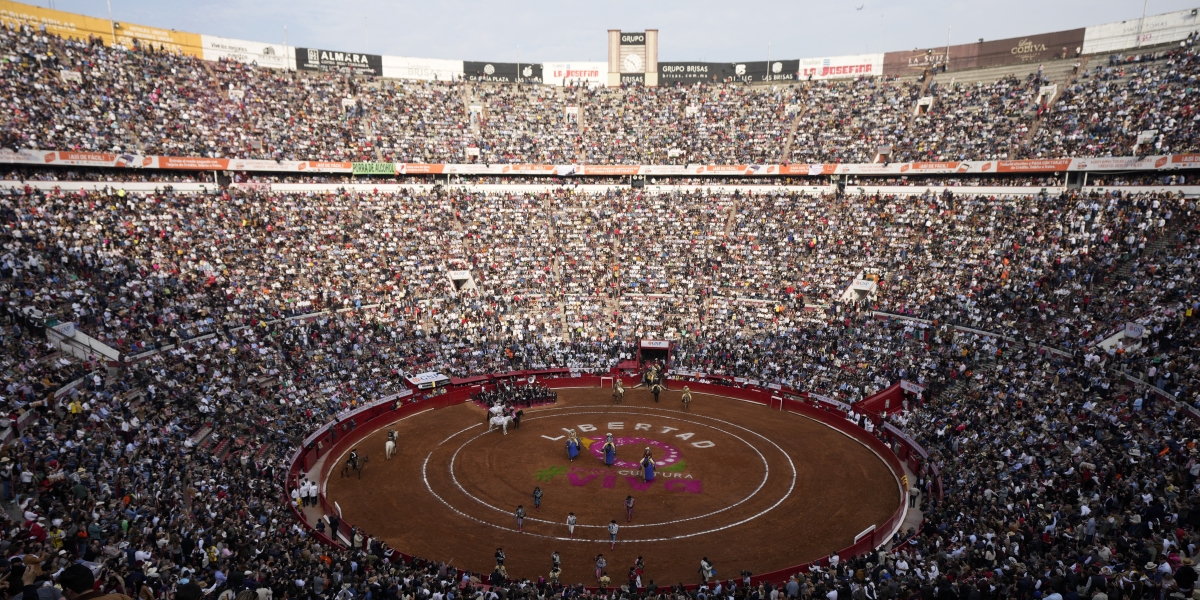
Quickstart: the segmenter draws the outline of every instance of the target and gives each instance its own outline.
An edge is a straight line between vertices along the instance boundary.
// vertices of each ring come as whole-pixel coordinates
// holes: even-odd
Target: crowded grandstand
[[[554,82],[550,62],[506,80],[481,76],[463,60],[401,76],[387,69],[307,68],[294,47],[256,56],[206,55],[179,41],[71,33],[52,23],[47,10],[3,1],[0,53],[0,287],[5,395],[0,472],[8,597],[218,600],[555,597],[1099,599],[1200,598],[1200,344],[1197,340],[1200,128],[1196,10],[1144,18],[1134,33],[1101,26],[1010,53],[1033,60],[963,62],[963,52],[928,48],[896,63],[883,53],[835,76],[805,74],[805,61],[755,80],[735,71],[672,82],[668,62],[634,79],[606,64]],[[414,557],[341,520],[294,458],[315,432],[350,430],[361,407],[423,401],[445,391],[408,385],[416,374],[441,373],[451,385],[482,375],[543,372],[522,398],[550,398],[555,376],[621,374],[647,339],[672,341],[672,378],[784,394],[841,415],[910,458],[915,521],[865,553],[825,556],[779,577],[755,577],[746,564],[655,588],[499,574],[489,565],[453,565],[441,556]],[[873,402],[903,383],[904,402]]]

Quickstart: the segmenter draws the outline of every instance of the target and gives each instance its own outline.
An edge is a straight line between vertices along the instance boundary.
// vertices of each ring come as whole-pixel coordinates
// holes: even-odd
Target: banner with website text
[[[637,165],[461,164],[387,163],[325,161],[285,161],[199,157],[150,156],[128,153],[32,150],[13,150],[0,148],[0,164],[95,167],[99,168],[246,171],[286,173],[337,173],[371,175],[455,174],[460,175],[609,176],[647,175],[652,176],[769,176],[814,177],[834,175],[896,176],[952,174],[1045,174],[1088,171],[1166,171],[1200,168],[1200,154],[1182,154],[1139,157],[1114,157],[1071,159],[1040,159],[1026,160],[921,162],[878,164],[858,164],[806,163],[753,165]]]

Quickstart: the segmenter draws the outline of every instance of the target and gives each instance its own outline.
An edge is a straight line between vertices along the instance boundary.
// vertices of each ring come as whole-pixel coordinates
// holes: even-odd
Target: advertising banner
[[[576,173],[583,175],[606,176],[612,176],[635,175],[642,174],[643,167],[632,165],[585,165],[577,168]]]
[[[641,73],[620,73],[620,81],[621,85],[636,85],[638,86],[645,85],[645,75]]]
[[[170,52],[203,58],[203,52],[200,34],[189,33],[122,22],[115,23],[118,43],[127,47],[144,46],[149,44],[156,48],[162,48]]]
[[[921,75],[925,70],[941,66],[949,61],[949,69],[956,70],[971,68],[976,65],[976,56],[981,46],[977,43],[963,45],[951,46],[948,51],[947,46],[941,46],[916,49],[910,51],[890,52],[884,54],[883,67],[883,74],[890,76]]]
[[[60,11],[4,0],[0,0],[0,24],[15,26],[26,25],[36,31],[45,26],[47,33],[69,39],[74,38],[86,41],[89,36],[97,36],[103,39],[106,45],[112,45],[112,28],[109,20]]]
[[[659,62],[658,81],[660,86],[668,86],[674,84],[690,84],[700,82],[712,82],[722,80],[724,70],[728,68],[729,64],[719,63],[695,62]]]
[[[902,170],[907,164],[905,163],[892,163],[888,164],[878,163],[869,163],[865,164],[842,164],[836,165],[836,174],[864,174],[868,175],[873,174],[901,174]]]
[[[918,444],[906,433],[889,422],[885,422],[882,429],[884,429],[896,437],[903,441],[923,458],[927,460],[929,456],[926,450]]]
[[[606,85],[606,76],[607,64],[603,62],[548,62],[542,64],[542,71],[543,83],[550,85],[561,86],[573,85],[593,87]]]
[[[352,174],[357,175],[395,175],[396,171],[395,164],[390,162],[352,162]]]
[[[542,64],[489,62],[479,61],[463,61],[463,76],[470,81],[511,83],[516,82],[541,83],[543,74]]]
[[[1083,52],[1088,54],[1112,52],[1139,47],[1139,36],[1141,46],[1150,46],[1183,40],[1192,32],[1200,28],[1200,21],[1195,10],[1187,9],[1179,11],[1151,16],[1141,19],[1131,19],[1126,21],[1110,23],[1086,28],[1083,43]]]
[[[1180,167],[1185,167],[1190,168],[1200,166],[1200,154],[1178,154],[1170,156],[1170,164],[1177,168]]]
[[[273,160],[247,159],[228,159],[227,169],[232,170],[250,170],[259,171],[278,170],[297,171],[302,170],[300,165],[304,164],[298,161],[283,161],[277,162]]]
[[[914,162],[901,165],[900,173],[952,173],[960,170],[960,166],[966,167],[965,163],[953,162]]]
[[[869,54],[814,58],[800,59],[798,67],[800,80],[818,80],[859,77],[864,76],[878,76],[883,73],[884,53]]]
[[[281,45],[204,35],[200,37],[204,60],[212,61],[225,60],[232,60],[251,65],[276,69],[290,70],[295,68],[293,53],[294,48],[285,48]]]
[[[952,71],[972,68],[1048,61],[1075,56],[1076,49],[1084,45],[1085,29],[1070,30],[983,42],[924,48],[910,51],[884,53],[883,70],[884,75],[918,75],[927,69],[938,67],[949,62],[948,69]]]
[[[1070,170],[1131,170],[1156,169],[1163,168],[1169,164],[1169,156],[1147,156],[1145,157],[1100,157],[1094,158],[1060,159],[1054,162],[1070,162]],[[1020,162],[1031,162],[1029,161],[1016,161]]]
[[[297,163],[297,171],[320,173],[347,173],[352,171],[352,162],[304,161]]]
[[[976,54],[974,66],[983,67],[1025,63],[1040,63],[1046,61],[1074,57],[1078,48],[1082,47],[1084,42],[1085,28],[985,42],[981,44],[976,44],[979,48]]]
[[[229,170],[229,159],[197,157],[158,157],[158,168],[165,169],[206,170]]]
[[[852,409],[850,405],[839,401],[827,396],[810,392],[808,394],[809,398],[818,402],[829,405],[843,412],[848,412]]]
[[[736,63],[726,71],[725,76],[737,81],[752,82],[787,81],[795,80],[800,60],[781,60],[779,61],[763,61]]]
[[[901,389],[915,394],[919,394],[925,390],[924,386],[905,380],[902,380],[900,383]]]
[[[463,75],[464,62],[460,60],[452,60],[383,56],[382,61],[383,76],[388,78],[433,81],[455,81]]]
[[[412,164],[397,164],[396,167],[397,174],[431,174],[454,173],[464,173],[468,171],[459,171],[451,170],[457,167],[461,167],[466,168],[475,166],[473,165],[456,165],[424,164],[414,163]]]
[[[1026,160],[996,161],[995,172],[1000,173],[1031,172],[1044,172],[1063,171],[1068,170],[1071,165],[1071,159],[1050,159],[1040,160],[1034,159],[1032,160]],[[990,163],[986,163],[979,169],[985,173],[990,170]]]
[[[346,69],[357,75],[365,75],[382,76],[382,59],[381,55],[366,54],[297,47],[295,51],[295,63],[297,69],[308,71],[338,71]]]
[[[0,0],[0,24],[17,25],[27,25],[38,31],[44,26],[47,33],[69,39],[73,38],[85,41],[91,36],[99,37],[108,47],[113,44],[113,31],[115,27],[118,43],[132,48],[135,39],[139,45],[153,43],[156,49],[160,46],[170,52],[200,57],[202,53],[200,38],[198,34],[162,29],[118,21],[113,23],[106,19],[87,16],[4,0]]]
[[[778,173],[782,175],[813,176],[826,175],[836,173],[838,165],[834,164],[810,164],[798,163],[778,166]],[[772,172],[769,169],[768,173]]]
[[[1200,154],[1158,155],[1142,157],[1107,157],[1084,159],[1040,159],[1005,161],[956,161],[942,162],[834,164],[808,163],[756,165],[643,165],[459,164],[388,163],[336,161],[277,161],[273,160],[154,156],[98,152],[0,148],[0,164],[87,166],[91,167],[208,170],[377,174],[515,174],[538,175],[573,174],[597,176],[610,175],[788,176],[859,175],[892,175],[946,173],[1050,173],[1068,171],[1167,171],[1200,166]]]

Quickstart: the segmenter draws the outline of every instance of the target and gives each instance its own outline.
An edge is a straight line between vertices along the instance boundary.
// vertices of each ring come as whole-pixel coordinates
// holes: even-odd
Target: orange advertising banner
[[[170,157],[160,156],[158,159],[158,167],[164,169],[212,170],[227,170],[229,167],[229,159],[194,157]]]
[[[955,171],[959,166],[959,162],[915,162],[911,164],[911,171],[915,172],[934,171]],[[902,168],[902,171],[906,171],[907,169]]]
[[[783,175],[816,176],[836,173],[837,164],[788,164],[778,166],[778,174]],[[771,170],[768,170],[768,174],[771,174]]]
[[[44,27],[47,33],[69,39],[87,40],[91,36],[99,37],[105,45],[112,46],[114,30],[118,42],[128,47],[133,47],[135,39],[139,44],[153,44],[156,48],[161,46],[171,52],[203,58],[202,42],[199,34],[169,30],[94,17],[40,7],[8,0],[0,0],[0,24],[13,25],[26,25],[39,32]]]
[[[443,173],[445,165],[439,164],[403,164],[397,163],[396,167],[398,174],[439,174]]]
[[[579,170],[581,175],[608,176],[635,175],[640,173],[642,167],[635,165],[584,165]]]
[[[503,166],[502,171],[506,173],[510,172],[515,173],[538,174],[556,174],[556,165],[515,164]]]
[[[1200,164],[1200,154],[1177,154],[1171,156],[1170,161],[1171,164],[1185,165],[1194,166]]]
[[[350,172],[353,168],[352,162],[320,161],[307,161],[298,163],[297,170],[301,171],[316,172]]]

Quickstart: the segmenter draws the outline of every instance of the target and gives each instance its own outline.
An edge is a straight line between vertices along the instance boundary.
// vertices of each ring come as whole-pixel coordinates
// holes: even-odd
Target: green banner
[[[352,174],[357,175],[396,175],[395,164],[390,162],[352,162]]]

